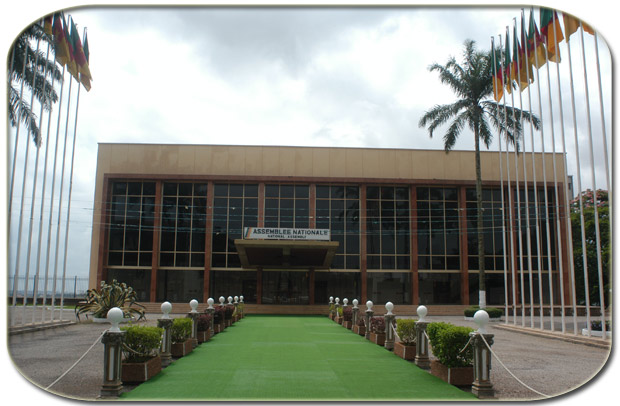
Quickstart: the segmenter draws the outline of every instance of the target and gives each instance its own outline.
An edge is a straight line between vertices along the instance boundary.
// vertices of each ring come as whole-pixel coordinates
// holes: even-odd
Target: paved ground
[[[103,346],[99,341],[100,335],[110,326],[87,322],[38,331],[8,335],[8,352],[15,366],[25,378],[41,388],[46,388],[68,369],[87,351],[93,347],[71,372],[48,390],[68,398],[91,400],[98,398],[102,377]],[[490,324],[489,333],[496,335],[492,348],[503,363],[520,379],[539,392],[552,396],[557,396],[573,390],[587,382],[604,367],[610,353],[610,349],[518,332],[503,328],[504,322]],[[499,400],[523,400],[540,399],[541,396],[524,387],[514,378],[494,358],[491,378]],[[429,317],[429,321],[443,321],[475,327],[473,323],[460,317]],[[158,314],[147,315],[149,324],[155,324]],[[603,375],[612,374],[611,367],[607,366]]]

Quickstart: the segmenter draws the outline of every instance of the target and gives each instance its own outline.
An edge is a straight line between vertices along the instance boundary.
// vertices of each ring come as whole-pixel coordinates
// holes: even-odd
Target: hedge
[[[470,345],[465,351],[461,352],[469,342],[469,333],[475,330],[468,327],[456,326],[449,323],[441,322],[434,322],[427,325],[427,334],[429,338],[433,353],[442,364],[449,368],[471,366],[473,363],[473,349]]]

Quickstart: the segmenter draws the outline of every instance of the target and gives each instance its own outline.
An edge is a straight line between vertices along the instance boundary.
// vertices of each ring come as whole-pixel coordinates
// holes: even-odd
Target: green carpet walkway
[[[169,400],[180,401],[203,400],[258,401],[277,400],[303,401],[356,400],[406,400],[475,400],[474,396],[446,383],[381,347],[346,329],[323,316],[268,316],[250,315],[196,348],[192,353],[175,361],[151,380],[122,395],[120,400]]]

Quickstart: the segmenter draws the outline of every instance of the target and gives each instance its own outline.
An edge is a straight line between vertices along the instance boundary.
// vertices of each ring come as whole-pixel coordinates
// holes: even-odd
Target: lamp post
[[[370,339],[370,323],[372,318],[374,314],[374,311],[372,310],[373,304],[372,300],[371,302],[369,299],[366,303],[366,305],[367,309],[365,315],[365,322],[366,326],[365,337],[366,339]]]
[[[387,312],[384,316],[386,337],[384,347],[390,351],[394,349],[394,345],[395,337],[393,327],[392,325],[396,316],[392,312],[394,306],[392,302],[387,302],[385,306]]]
[[[490,347],[493,343],[494,334],[488,334],[486,329],[489,319],[488,313],[484,310],[478,310],[474,315],[474,321],[479,327],[477,331],[470,333],[471,341],[474,351],[474,380],[472,384],[472,393],[479,398],[493,398],[495,394],[493,386],[490,379],[491,357]]]
[[[428,341],[426,333],[426,328],[428,324],[425,318],[428,311],[425,306],[419,306],[417,309],[417,313],[419,317],[418,321],[415,323],[416,339],[416,351],[415,364],[419,367],[425,369],[430,369],[430,359],[428,351]]]
[[[195,348],[198,346],[198,342],[197,335],[198,337],[197,326],[198,325],[197,320],[200,314],[197,312],[198,300],[192,299],[189,303],[191,310],[188,314],[188,316],[192,321],[192,328],[191,337],[192,347]]]
[[[171,336],[170,332],[173,320],[168,316],[172,309],[172,305],[167,301],[161,304],[161,309],[163,314],[161,318],[158,319],[158,327],[163,328],[164,332],[163,333],[160,356],[162,361],[162,367],[166,367],[170,364],[172,359],[171,352]]]
[[[122,355],[121,347],[126,333],[119,328],[118,324],[122,321],[124,316],[122,311],[119,307],[114,307],[107,312],[107,319],[113,326],[103,334],[101,341],[104,345],[104,365],[103,382],[100,394],[101,398],[115,398],[119,396],[123,387],[121,377]]]

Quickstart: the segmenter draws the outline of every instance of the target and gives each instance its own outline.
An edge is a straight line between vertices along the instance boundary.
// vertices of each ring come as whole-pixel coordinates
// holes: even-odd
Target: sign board
[[[330,229],[308,229],[286,228],[269,228],[249,227],[245,227],[243,237],[245,239],[283,240],[311,240],[330,241]]]

